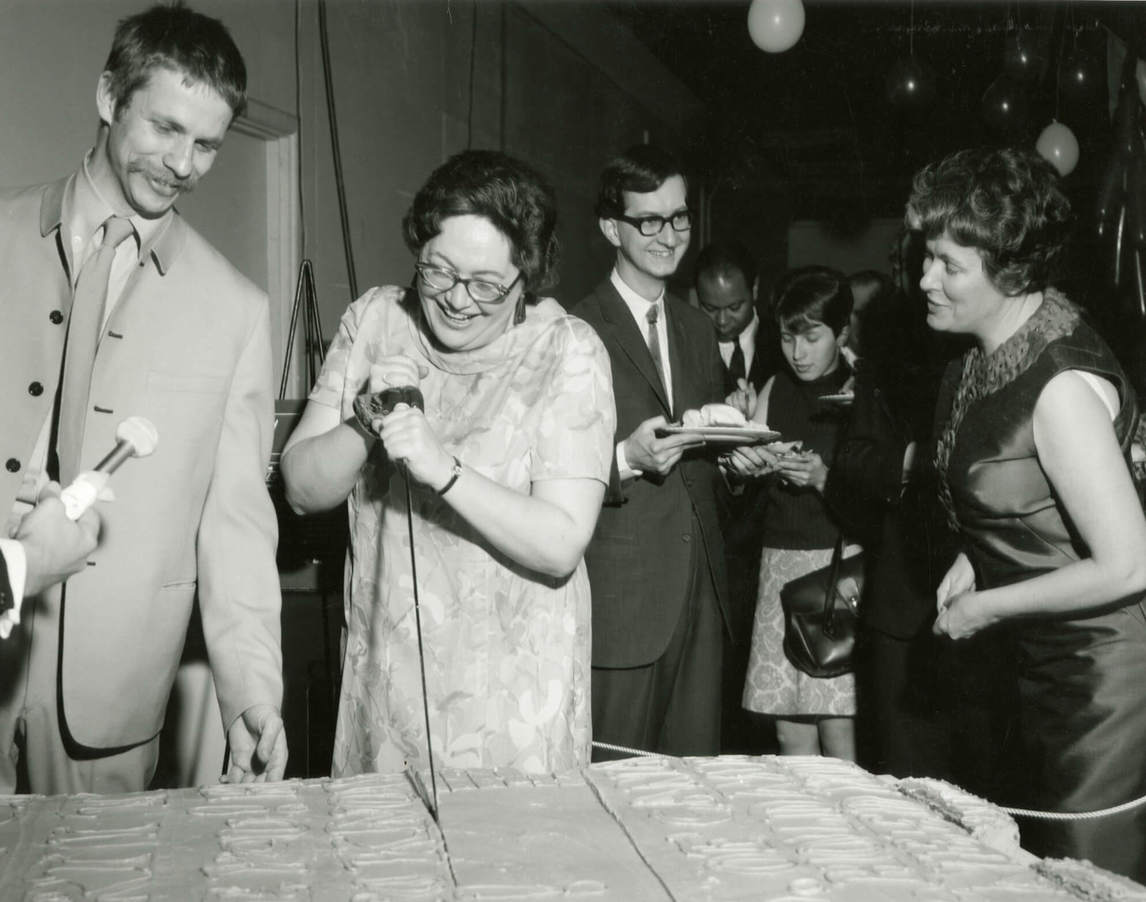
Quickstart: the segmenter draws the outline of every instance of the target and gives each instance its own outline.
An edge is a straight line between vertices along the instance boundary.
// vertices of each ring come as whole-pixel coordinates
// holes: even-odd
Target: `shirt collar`
[[[85,155],[80,170],[65,192],[61,224],[69,232],[68,237],[79,236],[85,244],[91,242],[96,232],[107,218],[116,214],[115,209],[99,190],[90,173],[89,164],[93,150],[89,150]],[[139,261],[143,263],[154,251],[160,271],[166,271],[164,251],[169,243],[162,240],[170,230],[170,226],[175,214],[170,210],[158,219],[148,219],[136,214],[129,217],[134,228]]]
[[[658,305],[663,312],[665,292],[664,288],[655,300],[649,301],[641,296],[626,284],[614,267],[610,276],[610,281],[630,311],[635,320],[643,329],[647,323],[646,317],[648,309],[654,305]]]
[[[718,342],[722,345],[730,345],[738,343],[743,349],[747,350],[755,347],[755,342],[760,323],[758,313],[754,311],[752,320],[733,340]]]

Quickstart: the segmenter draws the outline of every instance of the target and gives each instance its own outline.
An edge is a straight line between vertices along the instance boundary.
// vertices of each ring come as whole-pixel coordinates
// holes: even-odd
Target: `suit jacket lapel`
[[[646,340],[625,303],[610,281],[606,280],[596,291],[601,304],[602,317],[609,325],[616,343],[621,351],[629,360],[637,371],[655,391],[667,417],[671,418],[672,414],[664,387],[654,365]],[[670,334],[670,355],[674,354]],[[676,378],[674,374],[674,387]]]
[[[687,333],[683,323],[674,309],[675,304],[685,303],[666,294],[665,299],[666,318],[672,374],[673,396],[676,410],[686,409],[688,401],[694,394],[694,386],[690,377],[699,371],[695,356],[695,338]]]

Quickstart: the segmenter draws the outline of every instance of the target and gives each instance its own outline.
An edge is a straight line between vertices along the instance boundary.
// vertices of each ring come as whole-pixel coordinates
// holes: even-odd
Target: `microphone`
[[[373,433],[372,423],[377,419],[388,416],[400,402],[424,411],[424,397],[417,386],[406,386],[390,387],[374,393],[363,393],[356,397],[353,405],[356,417],[367,431]]]
[[[158,433],[153,423],[144,417],[134,416],[123,420],[116,429],[116,446],[91,470],[80,473],[71,484],[62,491],[60,496],[67,516],[74,521],[85,513],[97,499],[106,486],[112,474],[130,457],[145,457],[153,453],[158,443]]]

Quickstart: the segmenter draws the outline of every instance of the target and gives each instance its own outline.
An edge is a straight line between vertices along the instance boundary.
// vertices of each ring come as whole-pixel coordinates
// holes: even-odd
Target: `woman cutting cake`
[[[593,329],[538,293],[554,281],[557,246],[552,192],[529,167],[500,153],[467,150],[440,166],[416,195],[403,223],[406,241],[415,256],[413,285],[373,289],[348,308],[298,428],[283,453],[282,468],[289,499],[299,512],[327,509],[349,499],[351,541],[347,569],[347,639],[333,766],[335,776],[424,765],[427,752],[419,657],[423,654],[434,763],[460,767],[508,766],[531,772],[564,770],[589,763],[589,586],[582,558],[600,508],[613,452],[614,408],[608,357]],[[353,402],[360,394],[404,386],[419,387],[425,410],[402,403],[385,416],[356,419]],[[409,482],[422,636],[417,636],[405,481]]]

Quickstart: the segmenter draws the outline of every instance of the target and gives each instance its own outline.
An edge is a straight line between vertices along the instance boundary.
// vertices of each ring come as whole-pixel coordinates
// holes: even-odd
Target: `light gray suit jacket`
[[[275,562],[276,518],[263,481],[273,430],[273,395],[268,303],[266,297],[177,214],[131,277],[101,337],[94,368],[81,463],[89,468],[114,446],[115,427],[127,416],[142,415],[157,425],[160,443],[152,457],[127,462],[112,479],[116,501],[100,505],[105,527],[91,567],[67,581],[58,636],[34,635],[37,643],[58,643],[62,659],[58,679],[60,721],[65,740],[90,757],[147,740],[159,731],[196,594],[225,726],[253,703],[281,704],[280,590]],[[11,508],[40,427],[51,410],[58,383],[71,298],[67,252],[60,234],[68,178],[48,185],[0,193],[0,373],[0,513]]]

